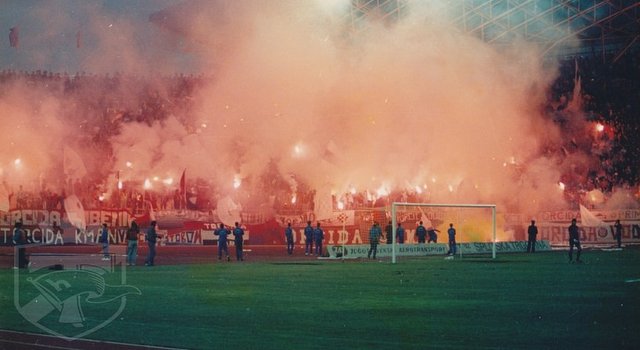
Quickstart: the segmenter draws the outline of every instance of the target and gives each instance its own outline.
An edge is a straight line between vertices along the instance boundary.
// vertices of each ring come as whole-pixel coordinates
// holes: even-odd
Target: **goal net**
[[[444,204],[422,203],[400,203],[396,202],[391,205],[392,245],[392,263],[396,263],[397,257],[414,252],[434,252],[457,254],[470,253],[491,253],[494,259],[496,255],[496,204]],[[456,252],[450,252],[448,231],[451,226],[455,231]],[[423,243],[417,228],[421,222],[427,232]],[[399,227],[403,228],[404,234],[399,236]],[[413,248],[408,248],[410,244]]]

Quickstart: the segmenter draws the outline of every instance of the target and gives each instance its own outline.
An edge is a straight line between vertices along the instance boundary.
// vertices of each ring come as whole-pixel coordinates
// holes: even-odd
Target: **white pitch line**
[[[640,282],[640,278],[636,278],[638,279],[629,279],[625,280],[625,283],[635,283]]]
[[[97,339],[75,338],[73,345],[70,341],[70,347],[44,344],[42,343],[30,343],[18,340],[8,340],[0,339],[0,342],[4,342],[25,345],[31,345],[35,347],[41,347],[55,349],[65,349],[69,350],[78,349],[82,349],[82,347],[71,347],[72,345],[76,346],[80,346],[90,344],[96,344],[115,345],[129,347],[133,349],[138,348],[147,349],[170,350],[181,350],[181,348],[176,348],[160,346],[137,344],[112,341],[106,341]],[[65,338],[44,334],[10,330],[0,329],[0,334],[3,332],[16,334],[29,335],[35,337],[40,337],[46,339],[54,339],[59,340]]]

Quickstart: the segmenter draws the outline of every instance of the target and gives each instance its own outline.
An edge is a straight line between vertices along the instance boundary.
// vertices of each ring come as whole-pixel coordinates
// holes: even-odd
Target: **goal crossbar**
[[[492,213],[492,259],[496,258],[496,204],[460,204],[426,203],[393,202],[391,207],[392,225],[392,263],[396,264],[396,237],[397,221],[396,217],[397,207],[407,206],[418,207],[437,207],[460,208],[480,208],[491,209]]]

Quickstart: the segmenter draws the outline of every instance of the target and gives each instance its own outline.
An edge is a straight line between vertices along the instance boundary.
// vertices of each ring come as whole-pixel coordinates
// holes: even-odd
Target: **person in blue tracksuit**
[[[451,222],[450,226],[447,232],[448,233],[449,245],[449,250],[447,254],[448,255],[452,255],[452,256],[456,254],[457,249],[455,237],[456,235],[456,231]]]
[[[315,255],[320,256],[322,255],[322,242],[324,237],[324,233],[320,226],[321,226],[319,222],[318,222],[316,227],[313,231],[313,236],[316,247],[315,248]]]
[[[386,242],[388,244],[392,244],[393,242],[393,234],[392,221],[389,221],[387,225],[385,226]]]
[[[405,231],[403,227],[402,228],[401,223],[397,223],[396,236],[399,244],[404,244],[405,238]]]
[[[291,223],[288,223],[287,227],[285,230],[285,238],[287,245],[287,254],[292,255],[294,247],[294,243],[293,230],[291,227]]]
[[[236,253],[237,261],[243,261],[243,240],[244,230],[240,227],[238,222],[235,222],[235,227],[233,231],[235,248],[236,248]]]
[[[99,242],[102,244],[102,248],[103,256],[102,260],[110,260],[109,251],[109,232],[106,223],[103,223],[100,232]]]
[[[155,220],[150,222],[150,225],[147,230],[145,236],[149,249],[147,257],[145,263],[146,266],[154,266],[154,261],[156,254],[156,244],[158,236],[156,229],[157,224]]]
[[[423,225],[423,223],[424,222],[420,221],[415,233],[418,239],[418,243],[425,243],[426,241],[427,230],[426,229]]]
[[[432,243],[430,242],[437,243],[437,233],[440,232],[439,230],[433,227],[429,227],[431,228],[427,229],[428,238],[427,243]]]
[[[230,257],[228,251],[228,240],[229,230],[226,229],[224,224],[222,223],[221,223],[218,229],[214,231],[214,235],[218,236],[218,260],[221,260],[222,254],[223,250],[224,251],[226,255],[227,261],[230,261]]]
[[[308,255],[313,253],[313,234],[314,230],[312,226],[311,225],[311,221],[307,221],[307,225],[304,230],[305,240],[305,255]]]

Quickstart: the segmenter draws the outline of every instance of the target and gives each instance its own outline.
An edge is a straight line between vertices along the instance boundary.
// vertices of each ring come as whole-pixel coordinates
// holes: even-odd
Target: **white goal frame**
[[[459,208],[478,208],[491,209],[492,213],[492,259],[496,258],[496,204],[444,204],[422,203],[393,202],[391,207],[392,225],[392,263],[396,264],[396,247],[398,243],[396,241],[396,234],[397,222],[396,215],[398,206],[427,207],[436,207]]]

